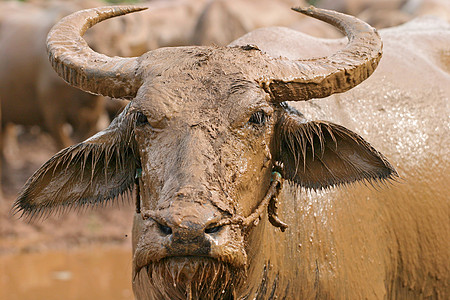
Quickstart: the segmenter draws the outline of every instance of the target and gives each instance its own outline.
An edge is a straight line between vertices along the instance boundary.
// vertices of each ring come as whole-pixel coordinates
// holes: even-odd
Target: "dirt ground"
[[[34,132],[19,133],[17,142],[6,143],[4,151],[7,160],[2,163],[2,179],[3,197],[0,201],[0,299],[132,299],[131,280],[131,230],[133,209],[132,200],[103,208],[89,209],[82,212],[71,212],[41,220],[30,222],[12,215],[11,208],[19,190],[26,180],[40,165],[57,152],[52,141],[47,135]]]

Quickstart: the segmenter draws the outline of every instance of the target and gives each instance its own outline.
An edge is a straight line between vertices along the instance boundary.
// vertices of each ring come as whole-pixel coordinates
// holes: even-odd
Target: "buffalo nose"
[[[199,232],[207,234],[213,234],[219,232],[222,228],[224,226],[219,225],[217,226],[214,224],[207,226],[204,228],[197,226],[194,223],[190,226],[184,227],[185,230],[181,229],[181,227],[175,230],[180,232],[185,231],[193,233],[195,232],[198,234]],[[155,223],[156,223],[161,234],[166,235],[171,235],[173,232],[172,227],[178,227],[176,226],[168,226],[166,222],[162,223],[161,223],[156,220],[155,219]]]
[[[203,224],[200,222],[187,221],[179,223],[172,221],[169,219],[158,219],[153,221],[155,221],[157,229],[160,235],[164,237],[165,242],[164,245],[169,255],[174,256],[206,256],[210,254],[211,247],[212,243],[217,243],[217,241],[220,237],[220,233],[223,229],[222,226],[217,226],[213,223],[207,224]]]

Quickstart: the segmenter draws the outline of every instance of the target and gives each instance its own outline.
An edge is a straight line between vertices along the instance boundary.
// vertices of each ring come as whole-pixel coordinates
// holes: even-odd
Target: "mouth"
[[[227,263],[221,262],[216,259],[208,257],[182,256],[177,257],[167,257],[157,262],[153,262],[141,268],[135,275],[135,282],[145,280],[149,282],[151,288],[159,299],[233,299],[236,288],[240,286],[245,277],[245,268],[236,268]]]

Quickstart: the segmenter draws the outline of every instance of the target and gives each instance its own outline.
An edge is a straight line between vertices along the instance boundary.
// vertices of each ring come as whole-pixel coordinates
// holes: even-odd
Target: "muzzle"
[[[281,169],[275,166],[271,178],[271,183],[265,196],[260,202],[255,211],[246,217],[239,215],[232,216],[221,220],[215,224],[216,227],[220,227],[228,225],[237,225],[246,230],[250,229],[252,226],[256,226],[259,222],[265,209],[267,208],[269,222],[275,227],[279,228],[283,233],[288,226],[288,225],[279,219],[277,211],[278,211],[278,197],[284,181],[281,174]],[[139,179],[143,170],[137,168],[135,181],[136,187],[136,212],[140,214],[144,220],[151,218],[156,221],[160,219],[158,210],[145,210],[141,211],[140,202]]]

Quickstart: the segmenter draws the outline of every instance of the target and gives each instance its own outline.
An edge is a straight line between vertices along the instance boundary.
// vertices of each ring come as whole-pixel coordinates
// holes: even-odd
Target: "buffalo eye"
[[[205,233],[210,234],[216,233],[220,231],[221,230],[223,226],[218,225],[215,225],[211,226],[205,229]]]
[[[267,117],[264,111],[261,110],[254,113],[253,113],[248,122],[248,123],[256,125],[261,125],[265,124],[266,119]]]
[[[148,124],[148,120],[145,114],[144,114],[140,112],[137,113],[135,124],[136,122],[136,126],[141,126],[147,124]]]
[[[165,225],[158,223],[158,227],[161,232],[165,235],[168,235],[172,234],[172,229],[169,227]]]

